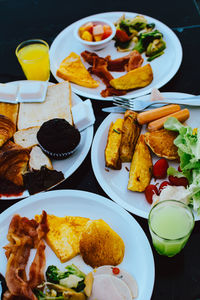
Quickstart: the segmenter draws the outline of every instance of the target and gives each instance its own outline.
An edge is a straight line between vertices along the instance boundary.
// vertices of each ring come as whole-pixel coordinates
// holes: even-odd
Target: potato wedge
[[[144,87],[148,85],[152,82],[153,78],[153,72],[151,67],[150,64],[146,64],[146,65],[137,68],[133,70],[118,78],[112,79],[110,82],[111,86],[115,88],[115,89],[124,90],[134,89]]]
[[[131,162],[137,140],[140,134],[141,128],[137,121],[137,113],[133,111],[129,110],[127,110],[124,115],[124,120],[122,130],[122,136],[120,148],[120,158],[122,162]]]
[[[140,135],[138,139],[133,157],[129,174],[128,190],[140,192],[143,192],[150,182],[152,173],[152,160],[149,148],[148,147],[145,142],[145,138],[144,135]]]
[[[122,132],[122,128],[124,120],[122,119],[117,119],[114,124],[113,122],[111,123],[108,135],[106,148],[105,149],[105,163],[106,167],[112,168],[115,169],[121,169],[121,162],[119,152],[121,142]]]

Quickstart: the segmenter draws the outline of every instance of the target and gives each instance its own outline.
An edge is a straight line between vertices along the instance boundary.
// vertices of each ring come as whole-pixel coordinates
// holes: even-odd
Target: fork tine
[[[134,98],[130,99],[124,97],[120,97],[116,96],[117,97],[113,97],[113,101],[117,101],[115,100],[120,101],[118,100],[123,101],[123,103],[134,103],[135,99]]]
[[[129,106],[125,105],[117,104],[118,103],[113,103],[113,105],[120,107],[121,107],[128,110],[132,110]]]

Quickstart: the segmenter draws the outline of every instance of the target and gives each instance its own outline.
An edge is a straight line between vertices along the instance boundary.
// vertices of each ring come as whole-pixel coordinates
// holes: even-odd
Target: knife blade
[[[110,107],[102,108],[103,113],[104,112],[111,113],[124,113],[127,109],[120,107],[119,107],[115,106],[117,107]]]

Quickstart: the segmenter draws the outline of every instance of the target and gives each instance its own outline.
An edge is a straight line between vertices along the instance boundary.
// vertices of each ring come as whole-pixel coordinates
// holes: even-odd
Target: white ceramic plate
[[[182,59],[182,47],[177,37],[171,29],[161,22],[151,17],[145,16],[149,23],[155,23],[157,29],[163,33],[167,47],[164,54],[150,63],[153,70],[154,78],[151,84],[143,88],[127,93],[126,97],[138,97],[150,93],[153,87],[159,88],[168,82],[176,73],[180,66]],[[51,71],[58,82],[64,81],[62,79],[56,76],[56,72],[62,60],[69,55],[72,51],[79,54],[85,50],[88,50],[80,43],[75,39],[74,31],[79,22],[87,22],[89,17],[96,18],[103,18],[114,22],[118,19],[125,13],[125,17],[132,18],[139,14],[138,13],[122,12],[109,12],[94,15],[80,20],[72,24],[63,30],[54,40],[50,48],[50,55]],[[72,83],[72,90],[77,94],[88,98],[100,100],[112,100],[112,97],[102,98],[100,93],[105,87],[104,83],[100,83],[99,87],[94,89],[82,87]],[[99,56],[105,57],[110,54],[113,59],[127,55],[128,52],[122,53],[117,51],[114,45],[114,41],[111,41],[107,48],[97,52]],[[123,72],[112,72],[114,78],[118,77],[124,74]],[[144,54],[143,55],[144,60],[143,65],[147,64]],[[86,67],[90,66],[86,63],[84,63]],[[96,80],[100,81],[98,78],[94,76]]]
[[[105,171],[109,169],[105,167],[104,150],[105,150],[107,139],[109,127],[112,121],[114,121],[118,118],[123,118],[123,114],[116,114],[112,113],[107,116],[99,127],[94,137],[93,142],[91,153],[91,157],[93,170],[96,177],[100,185],[110,198],[127,210],[137,215],[147,219],[151,206],[146,200],[144,193],[134,192],[128,190],[127,187],[129,175],[130,163],[122,163],[122,170],[113,170]],[[200,121],[199,117],[200,113],[200,109],[196,108],[189,108],[190,112],[190,117],[187,121],[187,124],[194,128],[195,127],[200,127]],[[173,97],[186,97],[191,95],[180,93],[161,93],[165,97],[169,97],[173,99]],[[177,166],[179,165],[169,160],[169,166]],[[153,164],[159,159],[153,154]],[[149,100],[149,95],[147,95],[142,97],[143,100]],[[145,126],[143,126],[142,133],[145,132]],[[153,178],[152,180],[152,184],[156,184]],[[195,215],[196,220],[200,218]]]
[[[82,131],[81,134],[81,140],[79,146],[75,152],[72,155],[65,159],[61,160],[52,160],[53,168],[58,171],[62,171],[64,175],[64,179],[63,181],[66,179],[74,173],[78,168],[81,165],[88,153],[92,142],[94,129],[93,126],[89,126],[89,127]],[[28,191],[24,191],[23,195],[17,196],[8,196],[10,197],[3,196],[0,198],[0,202],[2,200],[8,200],[27,197],[31,195],[29,193]],[[81,102],[81,98],[72,92],[72,106]],[[61,183],[62,181],[60,182],[59,182],[55,185],[50,188],[52,188],[57,185]],[[17,81],[16,83],[23,82],[21,81]]]
[[[41,214],[43,209],[49,214],[53,214],[57,216],[78,216],[87,217],[93,219],[97,219],[102,218],[121,236],[125,244],[125,255],[123,261],[120,266],[132,274],[138,283],[139,293],[137,300],[150,300],[154,283],[154,261],[150,245],[142,229],[132,216],[119,206],[110,200],[101,196],[83,191],[69,190],[59,190],[42,193],[32,196],[17,203],[9,208],[0,215],[0,256],[1,260],[0,271],[4,276],[6,269],[6,258],[2,247],[8,243],[6,236],[9,224],[13,214],[19,214],[33,219],[36,214]],[[64,268],[64,266],[73,263],[84,272],[89,272],[92,268],[84,263],[80,255],[74,258],[67,263],[61,264],[56,256],[51,249],[47,245],[46,252],[46,266],[53,265]]]

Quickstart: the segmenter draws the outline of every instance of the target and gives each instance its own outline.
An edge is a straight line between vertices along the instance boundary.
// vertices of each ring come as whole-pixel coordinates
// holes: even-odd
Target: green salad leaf
[[[189,182],[189,187],[187,188],[190,192],[191,198],[191,203],[194,209],[200,214],[200,127],[195,131],[189,126],[185,126],[179,122],[176,118],[171,117],[164,123],[164,128],[170,130],[177,131],[179,134],[175,140],[174,139],[174,143],[178,148],[178,154],[180,158],[180,164],[181,172],[179,172],[175,169],[173,167],[169,167],[167,173],[168,175],[172,175],[178,177],[186,177]]]

